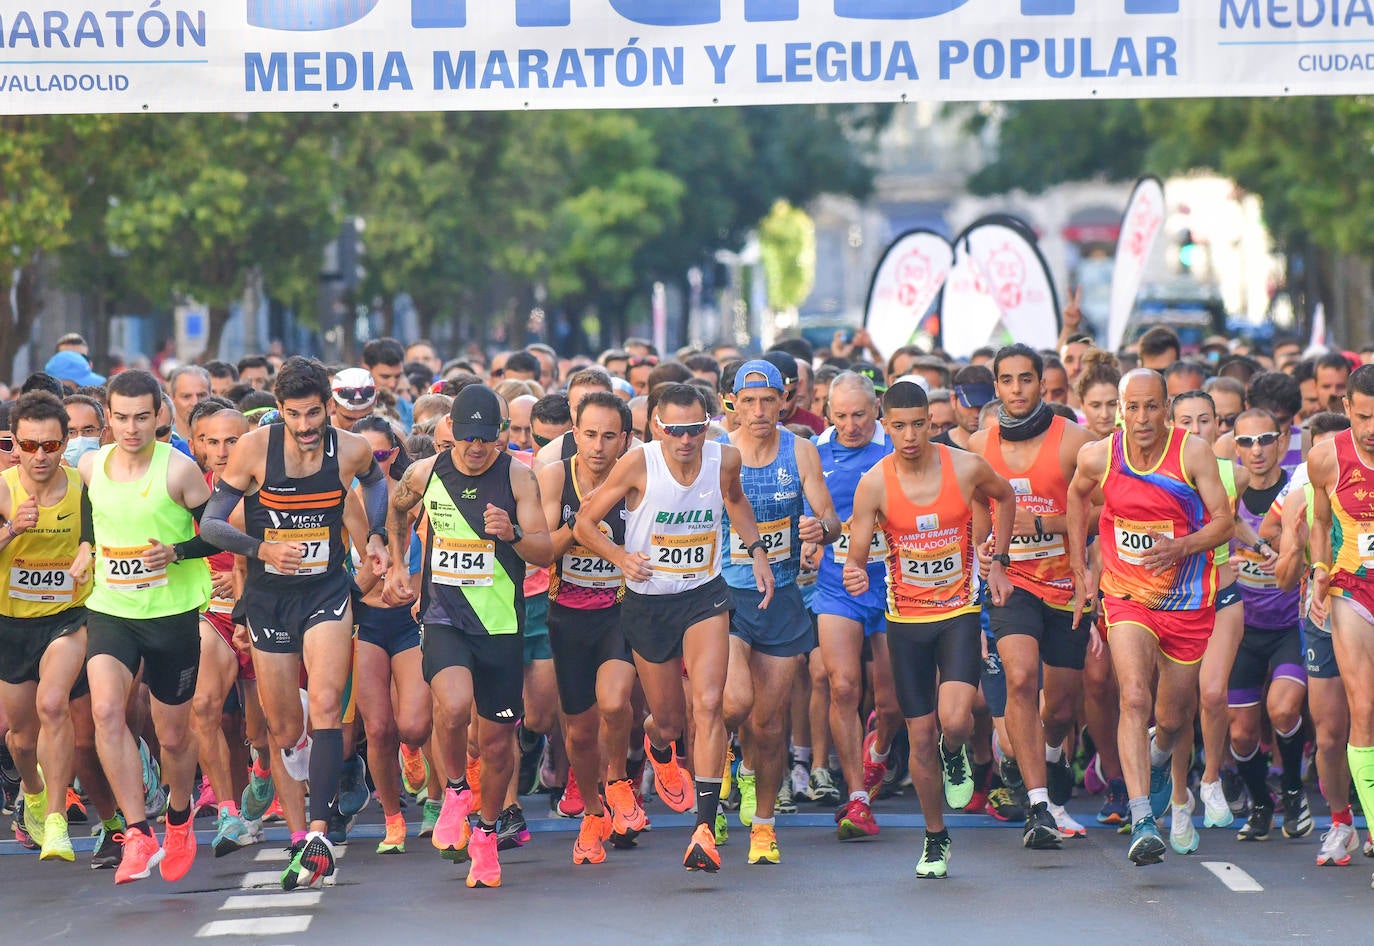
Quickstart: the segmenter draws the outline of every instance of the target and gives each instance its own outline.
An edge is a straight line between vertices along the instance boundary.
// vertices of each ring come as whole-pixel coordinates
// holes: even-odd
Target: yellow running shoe
[[[52,813],[46,817],[43,827],[43,839],[40,860],[60,860],[70,862],[74,861],[74,853],[68,831],[68,824],[65,815],[61,813]]]
[[[24,826],[25,830],[35,844],[42,845],[44,840],[44,832],[47,803],[47,793],[46,788],[38,794],[24,793]]]
[[[395,816],[386,816],[384,839],[377,845],[377,854],[405,853],[406,829],[406,823],[403,814],[398,812]]]
[[[761,824],[756,821],[750,828],[750,847],[748,857],[748,864],[780,864],[780,852],[777,844],[775,827],[770,824]]]

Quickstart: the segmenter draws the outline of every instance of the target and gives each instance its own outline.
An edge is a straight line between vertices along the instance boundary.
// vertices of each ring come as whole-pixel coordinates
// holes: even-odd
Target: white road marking
[[[289,852],[282,848],[262,848],[257,851],[254,860],[258,862],[286,862]],[[334,849],[334,858],[336,863],[344,859],[348,848],[338,845]]]
[[[1234,864],[1227,862],[1211,862],[1203,861],[1202,866],[1215,876],[1229,889],[1234,892],[1262,892],[1264,888],[1248,873]]]
[[[242,895],[230,896],[219,909],[223,911],[236,910],[280,909],[293,909],[317,906],[323,894],[318,891],[298,891],[265,895]]]
[[[233,920],[218,920],[205,924],[194,935],[199,938],[230,936],[251,936],[264,937],[306,932],[314,917],[307,915],[290,916],[248,918]]]
[[[280,886],[280,873],[276,871],[253,871],[245,874],[242,878],[240,884],[240,889],[252,889],[262,887]]]

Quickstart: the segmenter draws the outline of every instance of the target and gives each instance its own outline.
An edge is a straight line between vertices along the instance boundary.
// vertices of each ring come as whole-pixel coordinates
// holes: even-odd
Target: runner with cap
[[[713,832],[726,749],[722,704],[730,651],[728,613],[734,605],[729,586],[721,575],[723,548],[719,528],[725,510],[749,554],[761,611],[771,603],[774,577],[752,510],[741,486],[741,453],[732,445],[705,441],[710,422],[703,394],[691,384],[670,383],[659,390],[651,426],[655,439],[621,458],[602,487],[584,501],[574,533],[576,540],[598,556],[617,565],[628,582],[621,623],[631,647],[651,715],[645,720],[646,744],[659,797],[677,812],[693,807],[692,779],[677,761],[675,751],[687,732],[686,697],[693,702],[696,825],[683,861],[686,870],[718,871],[720,863]],[[628,512],[624,547],[617,546],[596,527],[622,499]],[[689,695],[684,693],[682,671],[685,663]]]
[[[931,443],[968,450],[971,437],[979,430],[979,417],[982,406],[997,397],[992,372],[984,366],[967,365],[953,375],[950,402],[953,407],[956,423],[954,427],[942,434],[931,438]]]
[[[401,554],[408,545],[414,515],[422,514],[427,521],[419,608],[423,674],[433,693],[435,746],[448,777],[442,809],[431,839],[444,858],[458,862],[472,860],[466,882],[468,888],[501,886],[497,831],[505,793],[514,769],[514,729],[523,711],[524,581],[526,563],[546,568],[553,561],[553,551],[534,473],[505,450],[502,436],[507,426],[500,397],[485,385],[472,384],[456,395],[450,415],[455,443],[451,450],[409,465],[392,495],[387,525],[395,555],[386,585],[393,600],[406,601],[415,597]],[[474,797],[467,779],[469,728],[475,708],[483,785],[476,829],[468,825]]]
[[[282,422],[254,429],[241,437],[216,485],[202,524],[202,535],[214,545],[248,558],[242,605],[253,652],[258,694],[281,766],[273,765],[275,785],[291,835],[291,858],[281,878],[284,889],[315,885],[335,871],[333,848],[326,834],[337,801],[344,755],[343,724],[344,692],[353,662],[353,597],[357,588],[344,566],[348,550],[343,534],[346,497],[356,478],[362,487],[368,532],[366,541],[370,568],[384,573],[389,562],[384,536],[387,484],[367,440],[332,426],[326,410],[333,395],[327,372],[319,362],[294,355],[284,363],[273,384]],[[308,723],[302,716],[299,685],[302,663],[309,678]],[[246,529],[238,529],[229,520],[241,502]],[[308,777],[311,794],[310,817],[307,823],[303,783]]]
[[[854,501],[849,550],[843,572],[845,589],[858,597],[870,590],[867,549],[874,530],[880,528],[891,551],[887,559],[887,626],[891,668],[910,743],[910,769],[926,824],[923,852],[915,871],[919,878],[947,878],[951,841],[944,824],[943,803],[958,811],[968,804],[975,790],[966,746],[973,730],[972,710],[982,670],[981,632],[976,594],[975,508],[986,510],[990,502],[997,511],[995,553],[986,583],[994,605],[1003,605],[1012,591],[1006,572],[1015,508],[1013,488],[980,457],[945,445],[929,446],[928,397],[919,384],[899,380],[883,396],[885,425],[895,450],[861,478]]]
[[[1098,593],[1085,557],[1097,497],[1103,502],[1097,526],[1103,565],[1100,581],[1106,624],[1120,689],[1118,743],[1133,825],[1128,857],[1139,866],[1161,862],[1166,846],[1154,821],[1167,810],[1172,792],[1171,755],[1182,727],[1191,726],[1198,695],[1198,668],[1214,623],[1217,579],[1213,550],[1234,533],[1230,503],[1209,445],[1180,428],[1167,427],[1167,394],[1162,377],[1150,369],[1136,369],[1123,376],[1120,386],[1123,427],[1106,440],[1088,444],[1079,451],[1076,470],[1068,491],[1068,545],[1074,577],[1073,614],[1076,628]]]
[[[739,367],[733,382],[734,413],[740,425],[718,442],[732,444],[741,456],[740,484],[749,503],[774,576],[773,600],[766,611],[760,608],[764,592],[757,590],[752,555],[728,514],[721,520],[721,540],[728,549],[723,573],[734,601],[724,702],[726,730],[738,731],[742,752],[737,778],[741,795],[739,821],[750,829],[749,864],[780,863],[774,816],[775,799],[786,775],[785,718],[800,657],[814,649],[814,632],[797,582],[802,542],[827,546],[840,536],[840,528],[815,446],[778,426],[785,393],[783,377],[772,362],[754,359]]]
[[[330,424],[338,430],[350,431],[358,421],[372,413],[376,402],[377,386],[371,374],[364,368],[347,368],[336,373],[330,381],[331,393],[328,406]]]

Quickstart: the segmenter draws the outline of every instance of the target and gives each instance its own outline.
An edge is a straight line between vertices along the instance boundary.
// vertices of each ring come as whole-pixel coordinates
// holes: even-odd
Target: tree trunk
[[[231,314],[228,306],[221,304],[208,306],[208,326],[206,347],[199,361],[203,362],[218,359],[223,333]]]
[[[37,285],[41,258],[37,253],[28,266],[21,267],[14,272],[15,282],[0,287],[0,380],[7,380],[15,387],[24,379],[8,377],[14,372],[14,362],[20,348],[30,340],[33,326],[41,310],[41,294]],[[11,306],[11,287],[16,305]]]

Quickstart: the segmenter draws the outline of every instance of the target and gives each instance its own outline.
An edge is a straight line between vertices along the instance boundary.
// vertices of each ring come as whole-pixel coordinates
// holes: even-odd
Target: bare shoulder
[[[969,440],[968,451],[980,454],[986,449],[988,434],[987,429],[981,429],[971,434]]]
[[[1105,470],[1112,441],[1111,436],[1102,440],[1089,442],[1078,449],[1076,467],[1078,472],[1088,475],[1099,475]]]
[[[1070,422],[1066,418],[1063,442],[1072,457],[1084,446],[1095,439],[1087,429],[1075,422]]]

